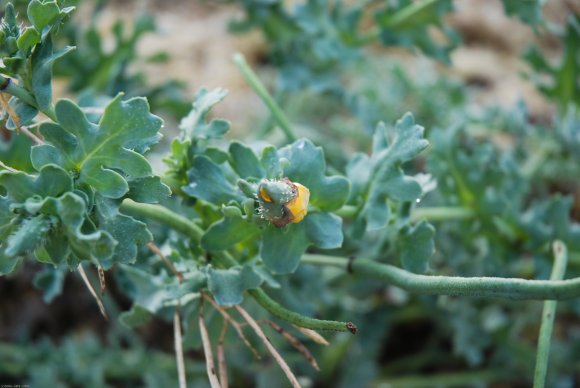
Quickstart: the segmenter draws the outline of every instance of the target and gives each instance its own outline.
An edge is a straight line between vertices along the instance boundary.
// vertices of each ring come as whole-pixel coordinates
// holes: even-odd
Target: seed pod
[[[280,180],[264,180],[259,184],[257,196],[259,204],[258,213],[265,219],[274,225],[280,228],[292,223],[298,223],[306,216],[309,199],[310,194],[308,188],[298,183],[292,182],[287,178]]]

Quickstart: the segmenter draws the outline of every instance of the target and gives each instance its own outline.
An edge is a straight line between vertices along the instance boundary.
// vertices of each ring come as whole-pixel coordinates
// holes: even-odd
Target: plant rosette
[[[272,146],[265,146],[258,155],[250,148],[238,142],[231,142],[227,161],[221,164],[205,155],[198,155],[193,158],[192,167],[188,172],[189,184],[182,187],[182,191],[192,197],[221,207],[222,217],[209,226],[202,239],[202,248],[210,252],[230,249],[242,242],[255,241],[259,243],[259,256],[268,270],[275,274],[287,274],[296,271],[302,256],[311,245],[321,249],[332,249],[341,247],[343,238],[341,218],[331,213],[341,207],[348,197],[350,185],[346,178],[338,176],[326,177],[325,172],[326,166],[322,149],[305,139],[300,139],[279,150]]]

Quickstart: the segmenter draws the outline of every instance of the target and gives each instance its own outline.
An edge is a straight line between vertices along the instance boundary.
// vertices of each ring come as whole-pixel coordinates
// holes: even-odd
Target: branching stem
[[[25,103],[38,109],[38,105],[33,95],[28,92],[27,90],[15,83],[13,79],[6,77],[0,75],[0,91],[6,93],[15,97],[19,99]],[[56,114],[53,106],[51,105],[50,107],[42,112],[53,121],[57,122]]]

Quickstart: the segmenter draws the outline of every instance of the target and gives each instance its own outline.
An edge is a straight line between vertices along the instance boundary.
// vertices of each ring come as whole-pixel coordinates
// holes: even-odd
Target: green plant
[[[569,218],[571,201],[559,195],[537,194],[549,178],[548,155],[560,153],[576,135],[576,116],[571,112],[558,128],[552,149],[544,141],[545,131],[529,124],[524,115],[497,113],[497,121],[505,121],[512,137],[534,134],[529,141],[545,143],[539,163],[525,145],[505,151],[477,132],[478,126],[493,120],[467,116],[447,130],[432,129],[428,137],[409,112],[392,125],[380,122],[373,131],[369,152],[348,153],[344,170],[327,166],[324,150],[310,140],[296,136],[291,122],[240,54],[233,59],[245,77],[270,110],[273,120],[282,128],[287,141],[280,147],[223,140],[231,124],[211,116],[211,109],[228,94],[223,90],[200,89],[165,159],[167,170],[160,178],[143,155],[159,140],[163,120],[150,113],[146,99],[116,94],[100,112],[88,114],[74,100],[60,99],[53,105],[51,64],[73,49],[53,53],[55,35],[72,10],[55,2],[32,0],[28,5],[24,26],[18,22],[13,7],[7,4],[2,29],[0,90],[11,97],[5,104],[4,122],[10,133],[24,133],[36,143],[27,154],[11,145],[2,161],[0,175],[0,274],[15,274],[25,261],[36,261],[46,268],[34,280],[50,300],[60,292],[65,270],[78,271],[104,311],[107,303],[100,300],[85,269],[90,265],[112,273],[119,288],[132,299],[132,308],[119,316],[125,327],[140,327],[155,316],[173,322],[179,384],[184,387],[187,374],[182,349],[203,347],[209,380],[213,387],[228,380],[223,343],[237,339],[226,330],[231,326],[249,351],[230,362],[251,365],[247,355],[258,352],[239,321],[243,319],[270,352],[294,387],[300,384],[287,361],[267,339],[256,317],[277,317],[286,327],[266,322],[292,344],[314,368],[318,365],[304,345],[289,332],[293,324],[306,339],[322,341],[317,331],[358,332],[347,299],[354,295],[372,305],[373,313],[361,318],[360,343],[368,355],[377,355],[381,328],[371,328],[370,321],[407,320],[406,316],[436,310],[436,299],[418,299],[419,312],[402,303],[399,318],[386,317],[385,301],[377,291],[389,284],[412,294],[434,295],[447,301],[435,315],[440,322],[452,314],[454,349],[472,365],[481,365],[485,346],[493,335],[512,346],[513,342],[501,322],[502,308],[517,310],[524,321],[540,319],[533,309],[506,300],[546,300],[534,383],[544,385],[556,301],[580,297],[580,277],[563,280],[567,260],[570,264],[569,274],[578,275],[572,264],[580,248],[580,226]],[[378,16],[380,29],[410,23],[410,30],[422,24],[421,12],[439,2],[427,2],[398,10],[397,17]],[[448,296],[498,298],[497,304],[483,312],[500,323],[480,334],[480,312],[462,299],[443,299]],[[68,352],[66,342],[61,349],[46,345],[21,349],[12,357],[44,357],[47,352]],[[532,375],[525,359],[511,358],[509,366]],[[494,366],[518,352],[508,347],[498,351]],[[117,347],[107,351],[122,362],[132,353]],[[366,362],[356,373],[365,373],[364,382],[378,376]],[[532,272],[518,256],[534,256],[539,269]],[[117,365],[102,363],[105,376],[119,377]],[[101,351],[88,339],[74,353]],[[560,154],[574,172],[577,153]],[[491,369],[480,374],[489,380],[508,376]],[[211,342],[218,340],[218,369],[214,363]],[[324,277],[315,267],[341,270]],[[342,350],[358,340],[338,338]],[[84,379],[65,369],[72,384]],[[339,363],[326,354],[326,364],[335,369]],[[554,275],[547,279],[554,246]],[[295,293],[302,293],[308,302],[296,303]],[[345,280],[345,273],[360,277],[362,281]],[[314,297],[325,298],[325,303],[312,305]],[[16,367],[11,373],[19,377],[24,373]],[[163,356],[151,355],[165,366]],[[404,32],[393,35],[407,40]],[[349,375],[345,383],[358,380]]]

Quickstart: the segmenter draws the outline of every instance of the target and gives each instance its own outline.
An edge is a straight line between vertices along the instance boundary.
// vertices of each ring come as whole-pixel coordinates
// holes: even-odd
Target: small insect
[[[290,223],[298,223],[306,216],[310,193],[309,189],[299,183],[293,182],[286,178],[279,180],[265,180],[261,181],[258,188],[257,197],[259,203],[258,212],[262,217],[280,229]]]

